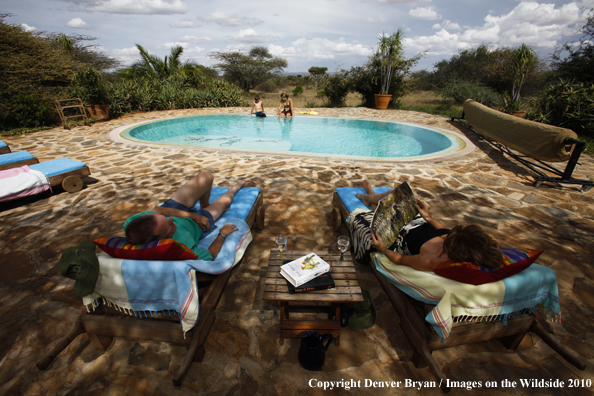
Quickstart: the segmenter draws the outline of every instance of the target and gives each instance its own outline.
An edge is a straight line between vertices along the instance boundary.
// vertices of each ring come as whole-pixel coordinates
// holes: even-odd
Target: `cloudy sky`
[[[172,45],[182,45],[184,49],[183,59],[191,59],[211,67],[216,61],[209,56],[212,52],[248,49],[256,45],[266,46],[273,55],[285,58],[288,62],[287,72],[305,72],[312,66],[326,66],[331,71],[365,63],[382,32],[391,33],[400,27],[405,30],[407,57],[426,50],[426,55],[417,68],[431,70],[433,64],[463,49],[486,43],[496,46],[516,46],[526,42],[546,58],[560,45],[577,39],[576,31],[585,23],[587,15],[594,6],[594,0],[552,1],[484,0],[289,0],[282,1],[256,0],[249,1],[227,0],[2,0],[0,12],[13,14],[5,22],[41,31],[94,36],[99,47],[107,54],[129,64],[139,58],[135,43],[141,44],[152,54],[165,56]]]

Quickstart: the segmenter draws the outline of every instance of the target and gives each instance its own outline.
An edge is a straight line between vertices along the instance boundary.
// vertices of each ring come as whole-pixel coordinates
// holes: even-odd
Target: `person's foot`
[[[370,195],[374,195],[375,193],[373,188],[370,183],[366,180],[363,180],[362,182],[362,186],[366,192],[366,193]]]
[[[244,179],[237,183],[228,187],[229,192],[230,192],[234,194],[242,188],[244,187],[251,182],[251,179]]]
[[[356,193],[356,197],[362,201],[365,206],[370,206],[371,204],[371,202],[368,197],[368,194],[364,194]]]

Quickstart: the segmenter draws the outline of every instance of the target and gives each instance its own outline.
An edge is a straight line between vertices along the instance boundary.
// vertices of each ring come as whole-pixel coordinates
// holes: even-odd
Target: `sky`
[[[172,46],[181,45],[184,49],[182,60],[191,59],[210,68],[217,63],[211,53],[240,50],[247,51],[254,46],[264,46],[275,56],[284,58],[289,62],[285,72],[304,73],[312,66],[327,67],[329,72],[364,64],[376,45],[381,34],[390,34],[401,28],[405,33],[405,50],[407,58],[426,51],[415,70],[431,70],[436,62],[449,58],[461,50],[487,44],[496,47],[516,47],[523,43],[530,45],[545,60],[565,42],[576,42],[580,36],[577,32],[594,6],[594,0],[553,1],[483,0],[294,0],[277,1],[261,0],[245,1],[228,0],[1,0],[0,13],[12,14],[4,22],[23,26],[26,30],[93,36],[98,49],[128,65],[139,59],[136,43],[141,44],[149,53],[164,57]]]

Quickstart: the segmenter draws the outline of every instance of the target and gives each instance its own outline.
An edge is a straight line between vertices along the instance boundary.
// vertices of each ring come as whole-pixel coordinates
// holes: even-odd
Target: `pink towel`
[[[50,185],[48,180],[43,173],[32,169],[28,166],[24,166],[0,171],[0,202],[40,193],[50,188]]]

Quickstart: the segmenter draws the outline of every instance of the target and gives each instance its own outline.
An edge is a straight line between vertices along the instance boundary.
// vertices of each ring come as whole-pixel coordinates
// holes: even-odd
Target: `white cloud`
[[[409,14],[412,18],[426,20],[435,20],[440,19],[443,17],[436,12],[438,11],[435,11],[434,7],[417,7],[417,8],[409,10]]]
[[[380,3],[397,4],[417,3],[420,2],[429,2],[432,0],[379,0]]]
[[[226,14],[222,12],[216,12],[211,14],[206,17],[198,17],[198,19],[208,22],[213,22],[218,24],[222,26],[257,26],[263,23],[263,21],[256,18],[250,18],[240,17],[236,14]]]
[[[25,23],[22,23],[21,26],[26,32],[32,32],[37,30],[38,29]]]
[[[128,47],[130,48],[117,49],[110,51],[109,55],[121,61],[125,65],[130,65],[134,62],[140,59],[139,50],[135,47]]]
[[[181,41],[205,44],[213,44],[217,41],[209,37],[199,37],[188,35],[187,35],[180,38]]]
[[[172,47],[179,46],[184,47],[184,49],[188,44],[188,42],[177,41],[175,42],[170,42],[162,44],[156,47],[157,50],[165,50],[169,51]],[[185,53],[185,48],[184,50]]]
[[[270,53],[275,56],[290,59],[298,59],[301,61],[324,60],[334,59],[352,56],[368,56],[372,54],[372,49],[359,43],[348,43],[342,38],[335,40],[331,40],[324,38],[320,38],[308,39],[302,38],[293,42],[291,47],[286,48],[272,44],[268,46]]]
[[[433,25],[433,29],[439,30],[443,29],[450,30],[462,30],[461,26],[458,23],[452,22],[449,20],[444,20],[441,24],[437,23]]]
[[[274,35],[268,34],[258,34],[252,29],[239,30],[238,36],[229,37],[228,41],[238,42],[245,43],[260,43],[274,41],[278,41],[279,37]]]
[[[435,55],[446,56],[454,54],[459,50],[476,46],[482,44],[490,44],[502,47],[515,47],[525,43],[538,50],[551,50],[565,41],[564,37],[571,37],[586,21],[586,12],[580,10],[576,3],[570,3],[557,7],[553,4],[541,4],[530,1],[523,1],[507,14],[496,16],[493,12],[485,17],[483,25],[470,27],[465,26],[460,33],[451,33],[447,30],[458,30],[459,25],[448,21],[433,26],[440,31],[430,36],[419,36],[406,39],[407,49],[411,49],[417,52],[430,48],[428,55]]]
[[[370,17],[366,19],[366,22],[371,23],[383,23],[387,21],[387,18],[384,16],[380,16],[376,18],[372,18]]]
[[[89,29],[91,28],[85,21],[80,18],[77,17],[72,19],[64,25],[67,27],[82,29]]]
[[[161,15],[184,14],[187,12],[187,4],[181,0],[108,0],[95,2],[91,5],[86,7],[86,10],[91,11],[112,13],[119,14],[157,14]]]
[[[192,21],[187,19],[184,19],[179,21],[171,23],[170,26],[174,28],[196,28],[201,26],[196,24]]]

